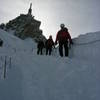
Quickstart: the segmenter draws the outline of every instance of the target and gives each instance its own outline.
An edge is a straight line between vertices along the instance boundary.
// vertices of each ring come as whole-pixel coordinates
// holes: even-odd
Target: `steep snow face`
[[[33,52],[33,48],[35,51],[36,45],[36,44],[33,40],[29,38],[25,40],[22,40],[16,37],[11,34],[0,29],[0,39],[2,39],[4,43],[3,42],[3,47],[0,47],[0,100],[24,100],[23,93],[23,89],[22,87],[24,83],[23,82],[23,76],[22,72],[23,72],[21,68],[21,67],[25,65],[23,65],[20,63],[18,64],[17,58],[21,60],[20,61],[25,63],[23,59],[22,58],[21,59],[23,52],[25,56],[24,57],[26,58],[28,54],[29,52],[29,54]],[[6,79],[4,79],[4,74],[5,58],[6,60]],[[10,62],[10,57],[11,59],[11,65]]]
[[[73,56],[83,59],[92,61],[90,60],[99,60],[100,54],[100,49],[99,51],[100,47],[100,32],[95,32],[93,33],[88,33],[85,35],[80,35],[78,38],[74,39],[74,44],[72,48],[72,50]]]
[[[18,38],[10,34],[7,33],[9,32],[6,32],[0,29],[0,39],[1,37],[4,42],[4,47],[10,46],[11,48],[11,46],[16,48],[29,48],[30,46],[28,47],[28,45],[30,45],[31,42],[32,45],[32,42],[34,46],[36,44],[34,43],[33,42],[31,38],[26,39],[25,41]],[[27,41],[26,43],[24,42]],[[31,47],[32,47],[33,46],[31,46]],[[29,43],[29,42],[30,42],[30,43]]]
[[[18,52],[23,51],[21,52],[26,51],[30,51],[28,50],[32,51],[34,47],[35,48],[36,48],[36,44],[37,43],[33,42],[33,40],[29,38],[25,40],[22,40],[10,34],[7,33],[9,32],[6,32],[0,29],[0,37],[4,42],[2,49],[1,47],[0,50],[3,54],[3,51],[5,53],[9,53],[7,54],[13,53],[17,51],[20,51]]]
[[[0,48],[0,100],[34,100],[85,100],[99,100],[100,98],[100,77],[99,79],[100,73],[100,69],[99,52],[100,48],[99,35],[99,31],[98,33],[83,35],[76,39],[74,39],[74,44],[70,50],[70,57],[68,58],[62,58],[58,56],[60,55],[56,55],[55,49],[52,56],[48,56],[42,55],[44,56],[38,55],[36,53],[36,44],[35,44],[29,39],[23,41],[13,36],[9,35],[5,32],[1,30],[0,31],[0,37],[4,40],[5,44],[4,44],[3,48]],[[7,57],[7,68],[6,79],[3,78],[4,63],[5,57],[6,55]],[[11,66],[9,62],[9,57],[12,57]],[[17,49],[14,52],[13,47]],[[93,39],[92,36],[96,36]],[[92,42],[95,41],[97,42]]]
[[[80,35],[79,37],[75,39],[77,43],[90,43],[94,41],[100,40],[100,32],[90,32],[92,33],[88,33],[84,35]]]

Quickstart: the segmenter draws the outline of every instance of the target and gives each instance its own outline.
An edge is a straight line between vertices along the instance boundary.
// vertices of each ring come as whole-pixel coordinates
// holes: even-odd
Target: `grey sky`
[[[61,23],[65,23],[65,24],[69,29],[69,31],[73,37],[76,37],[77,35],[89,32],[96,31],[100,31],[100,0],[15,0],[0,0],[0,23],[4,22],[8,22],[8,20],[10,20],[14,18],[20,14],[21,13],[27,13],[29,6],[30,2],[34,3],[33,4],[32,9],[33,7],[33,11],[32,12],[36,19],[40,20],[42,22],[41,29],[43,29],[43,34],[47,36],[47,37],[51,34],[55,39],[56,34],[59,29],[60,22]]]

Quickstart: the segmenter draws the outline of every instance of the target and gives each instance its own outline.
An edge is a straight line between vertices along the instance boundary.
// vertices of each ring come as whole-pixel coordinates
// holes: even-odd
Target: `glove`
[[[56,40],[55,45],[57,45],[57,41]]]
[[[53,47],[55,50],[55,45]]]
[[[74,44],[73,41],[69,41],[71,42],[69,43],[73,45]]]

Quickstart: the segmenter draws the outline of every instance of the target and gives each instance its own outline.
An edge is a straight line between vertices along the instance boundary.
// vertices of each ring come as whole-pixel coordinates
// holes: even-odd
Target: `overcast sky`
[[[42,22],[41,27],[42,31],[43,29],[43,33],[47,38],[50,34],[53,35],[54,40],[56,35],[56,34],[59,29],[60,29],[59,27],[60,23],[65,23],[66,27],[68,27],[70,34],[74,37],[78,36],[79,34],[83,34],[89,32],[100,31],[100,0],[15,0],[0,0],[0,23],[5,22],[5,23],[14,18],[18,16],[19,16],[20,13],[22,13],[26,14],[28,10],[29,6],[29,5],[32,1],[33,6],[32,7],[32,13],[35,17],[35,19],[39,20]]]

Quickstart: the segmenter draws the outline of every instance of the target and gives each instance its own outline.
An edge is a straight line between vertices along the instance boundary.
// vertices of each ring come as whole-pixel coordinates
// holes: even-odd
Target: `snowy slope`
[[[74,44],[71,50],[70,51],[70,58],[62,58],[58,56],[44,56],[46,55],[41,56],[37,56],[36,53],[36,47],[32,46],[32,42],[28,40],[24,41],[20,40],[17,38],[8,34],[1,30],[0,31],[0,36],[5,42],[4,47],[0,49],[0,55],[2,58],[0,57],[0,86],[0,100],[99,100],[100,98],[100,94],[99,96],[100,90],[100,77],[99,79],[100,73],[100,66],[99,68],[100,63],[99,59],[100,55],[99,51],[100,49],[100,40],[99,42],[100,36],[100,32],[88,34],[81,36],[76,39],[74,39]],[[6,79],[3,79],[3,74],[2,70],[3,70],[2,66],[4,66],[4,60],[6,54],[8,60],[7,67],[7,75]],[[9,66],[9,56],[11,56],[12,60],[12,64],[13,65]],[[16,52],[12,50],[14,49],[12,48],[16,48]],[[34,48],[33,51],[30,49]]]
[[[29,53],[27,52],[32,52],[33,48],[36,48],[36,44],[34,43],[33,42],[31,39],[28,39],[24,41],[0,29],[0,37],[4,42],[3,47],[0,47],[0,100],[24,100],[23,98],[22,83],[22,78],[23,80],[22,75],[21,64],[19,65],[17,65],[17,61],[14,62],[14,59],[17,59],[17,54],[21,55],[19,54],[25,52]],[[4,68],[5,58],[7,59],[7,70],[6,79],[4,80],[3,76],[4,72]],[[10,67],[10,59],[10,57],[12,61],[11,62],[12,63]],[[19,58],[22,56],[18,56]],[[21,60],[22,62],[22,59]],[[14,68],[11,68],[12,67]]]
[[[99,60],[100,54],[100,32],[96,32],[92,33],[88,33],[85,35],[81,35],[76,39],[74,39],[74,42],[75,44],[73,48],[74,56],[80,58],[80,56],[82,60],[83,59],[92,61],[95,60],[93,61],[97,60],[95,61]]]
[[[32,51],[33,48],[36,48],[36,44],[34,43],[33,42],[31,39],[23,40],[20,39],[10,34],[9,34],[6,32],[0,29],[0,38],[4,41],[3,48],[0,49],[1,52],[4,53],[15,53],[17,51],[30,51],[28,50]]]

